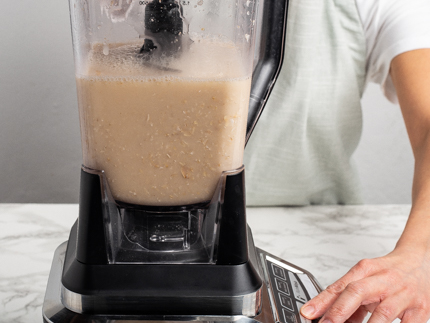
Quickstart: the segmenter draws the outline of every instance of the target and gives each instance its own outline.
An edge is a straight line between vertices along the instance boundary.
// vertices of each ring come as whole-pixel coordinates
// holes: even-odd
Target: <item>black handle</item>
[[[249,139],[263,110],[281,69],[284,55],[284,46],[286,31],[288,4],[289,0],[266,0],[264,2],[262,23],[261,40],[259,60],[253,73],[251,89],[245,146]]]

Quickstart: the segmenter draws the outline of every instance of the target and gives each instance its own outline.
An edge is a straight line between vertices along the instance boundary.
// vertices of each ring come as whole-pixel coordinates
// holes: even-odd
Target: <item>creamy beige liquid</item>
[[[211,200],[222,171],[239,168],[242,164],[250,85],[250,77],[242,72],[240,59],[233,47],[219,43],[202,41],[193,45],[190,55],[177,65],[177,71],[168,73],[141,64],[138,59],[128,53],[137,45],[95,45],[90,56],[87,72],[77,76],[77,83],[80,111],[84,166],[105,171],[111,191],[115,199],[125,202],[144,205],[183,205]],[[201,64],[196,64],[200,58]],[[214,59],[218,62],[215,66]]]

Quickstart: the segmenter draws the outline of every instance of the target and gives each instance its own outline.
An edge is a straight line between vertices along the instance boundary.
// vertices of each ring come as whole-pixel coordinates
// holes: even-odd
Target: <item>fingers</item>
[[[364,319],[368,313],[368,311],[364,306],[360,306],[354,313],[346,322],[347,323],[362,323]]]
[[[419,309],[415,309],[417,310],[412,310],[406,311],[401,320],[402,323],[411,323],[422,322],[426,322],[429,320],[430,316],[425,310]]]
[[[312,320],[322,316],[321,323],[341,323],[346,322],[357,323],[362,321],[366,315],[366,311],[373,312],[368,323],[391,323],[398,317],[402,319],[402,323],[426,322],[430,316],[430,283],[428,279],[428,266],[422,262],[417,262],[406,254],[401,257],[393,253],[388,256],[371,260],[361,261],[344,276],[302,307],[301,314],[305,317]],[[412,261],[405,261],[405,258],[412,259]]]
[[[379,304],[379,303],[380,302],[376,303],[364,305],[364,307],[367,311],[368,312],[373,313],[373,312],[375,309]]]
[[[326,311],[335,301],[344,290],[346,288],[346,284],[341,279],[328,287],[318,295],[314,298],[305,304],[301,309],[301,314],[305,317],[311,320],[322,316]]]
[[[415,303],[415,305],[411,308],[409,304],[413,296],[409,291],[400,291],[381,302],[374,310],[368,322],[369,323],[392,323],[396,318],[400,318],[402,323],[416,323],[427,322],[430,317],[429,307],[426,301],[422,300]]]
[[[324,315],[322,321],[326,320],[329,322],[344,322],[354,314],[360,307],[360,306],[375,303],[379,303],[381,300],[381,296],[387,293],[391,293],[393,287],[384,279],[382,279],[380,275],[376,275],[350,283],[333,303]]]
[[[331,285],[317,296],[303,306],[300,313],[305,317],[312,320],[322,316],[333,304],[336,300],[344,291],[351,282],[358,281],[365,277],[373,274],[377,270],[374,264],[375,260],[364,259],[362,260],[348,271],[343,277]],[[358,308],[360,304],[357,304],[356,308],[351,311],[350,315]]]
[[[374,309],[372,314],[368,322],[369,323],[389,323],[393,322],[397,318],[402,317],[403,314],[408,305],[408,295],[405,295],[405,293],[397,293],[388,298],[384,300]],[[419,321],[413,321],[416,322],[421,322]]]

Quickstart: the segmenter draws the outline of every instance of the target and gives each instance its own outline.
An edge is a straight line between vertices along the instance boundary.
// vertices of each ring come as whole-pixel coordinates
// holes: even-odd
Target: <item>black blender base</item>
[[[76,257],[77,233],[77,225],[73,225],[65,254],[62,278],[62,295],[63,305],[75,312],[90,314],[100,313],[112,315],[138,315],[144,313],[148,315],[241,315],[254,316],[259,310],[259,303],[255,301],[260,298],[262,283],[256,251],[253,241],[251,230],[248,231],[248,261],[234,265],[194,264],[187,263],[175,264],[108,264],[94,265],[81,263]]]
[[[312,322],[302,317],[299,313],[301,307],[305,302],[319,293],[321,288],[313,276],[308,272],[260,249],[256,248],[259,269],[263,282],[261,297],[262,306],[258,315],[251,317],[244,315],[124,315],[83,314],[68,309],[63,303],[62,298],[67,297],[75,298],[74,301],[78,303],[85,301],[85,297],[79,297],[65,293],[61,279],[67,245],[67,241],[58,247],[55,253],[47,287],[43,308],[43,320],[47,323],[118,323],[126,321],[133,322],[158,321],[163,322],[167,321],[190,322],[222,322],[231,321],[273,323],[277,322],[286,323],[310,323]],[[208,301],[216,302],[216,296],[209,299],[202,299],[202,306]],[[256,299],[243,299],[243,302],[256,302]]]

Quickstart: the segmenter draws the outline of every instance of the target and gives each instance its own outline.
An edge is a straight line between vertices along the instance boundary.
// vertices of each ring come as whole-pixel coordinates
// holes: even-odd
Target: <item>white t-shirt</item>
[[[367,77],[366,81],[381,84],[385,95],[391,102],[397,102],[396,92],[389,74],[391,60],[396,56],[404,52],[421,48],[430,48],[430,0],[356,0],[358,11],[361,18],[366,39]]]
[[[396,94],[389,77],[390,64],[394,57],[404,52],[420,48],[430,48],[430,0],[299,0],[289,2],[288,24],[285,47],[285,61],[266,107],[245,150],[244,164],[247,170],[247,204],[256,206],[269,205],[350,204],[362,203],[359,180],[351,159],[360,139],[362,127],[362,113],[360,101],[366,82],[375,82],[382,85],[388,98],[395,101]]]

